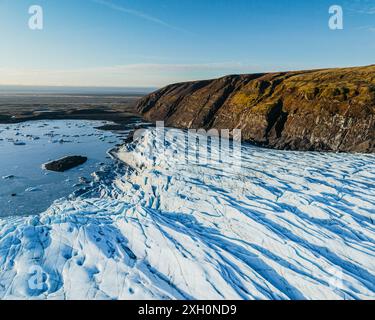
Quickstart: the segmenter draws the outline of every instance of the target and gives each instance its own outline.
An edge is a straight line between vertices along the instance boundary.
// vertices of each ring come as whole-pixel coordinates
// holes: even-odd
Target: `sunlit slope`
[[[212,80],[181,83],[168,86],[145,97],[138,104],[138,109],[148,120],[164,120],[168,126],[183,128],[193,128],[242,129],[242,135],[244,140],[276,149],[365,152],[375,152],[375,66],[273,73],[264,74],[234,75]]]

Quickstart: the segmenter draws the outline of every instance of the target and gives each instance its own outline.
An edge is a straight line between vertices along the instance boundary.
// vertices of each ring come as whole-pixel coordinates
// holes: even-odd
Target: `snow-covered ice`
[[[276,151],[243,145],[241,169],[231,162],[185,163],[187,155],[181,138],[183,131],[168,129],[180,138],[163,144],[154,130],[149,129],[137,144],[123,147],[117,153],[118,158],[127,165],[113,170],[111,178],[103,178],[97,188],[74,200],[57,200],[49,210],[39,216],[5,218],[0,220],[0,298],[73,299],[339,299],[375,299],[375,293],[375,156],[369,155]],[[230,153],[230,149],[222,148],[221,153]]]

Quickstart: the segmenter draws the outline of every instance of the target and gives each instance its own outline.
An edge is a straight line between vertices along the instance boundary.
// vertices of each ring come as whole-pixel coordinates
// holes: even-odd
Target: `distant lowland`
[[[166,125],[179,128],[230,129],[242,129],[242,139],[265,147],[292,150],[353,152],[375,153],[375,65],[363,67],[343,68],[241,75],[232,75],[212,80],[198,81],[173,84],[149,94],[138,102],[137,110],[146,119],[151,121],[164,120]]]
[[[0,95],[29,94],[36,95],[44,95],[48,94],[53,95],[59,94],[74,95],[141,95],[149,93],[156,89],[152,87],[88,87],[84,86],[80,87],[66,86],[31,86],[9,85],[0,85]]]
[[[152,92],[156,88],[132,88],[110,87],[51,87],[29,86],[0,86],[0,123],[16,123],[31,120],[60,120],[65,119],[88,120],[102,120],[115,121],[119,123],[128,122],[130,116],[134,116],[137,112],[135,107],[138,100],[148,93]]]

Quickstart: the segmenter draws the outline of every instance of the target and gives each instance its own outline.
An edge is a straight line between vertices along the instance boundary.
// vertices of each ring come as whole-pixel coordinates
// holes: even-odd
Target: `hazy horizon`
[[[26,95],[24,94],[49,95],[59,94],[66,95],[74,94],[103,95],[111,95],[109,94],[118,95],[136,95],[147,94],[158,89],[157,87],[116,87],[94,86],[43,86],[21,85],[0,85],[0,95]]]

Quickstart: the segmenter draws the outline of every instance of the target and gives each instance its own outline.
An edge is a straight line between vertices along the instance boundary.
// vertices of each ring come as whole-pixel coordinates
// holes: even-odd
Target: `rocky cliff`
[[[227,76],[219,79],[182,83],[170,85],[143,98],[138,105],[138,110],[149,121],[164,120],[167,126],[186,128],[242,129],[242,139],[264,146],[278,149],[355,152],[375,152],[375,65],[366,67],[276,73]]]

